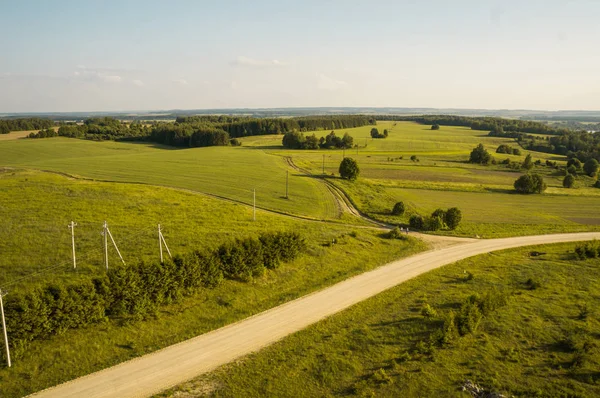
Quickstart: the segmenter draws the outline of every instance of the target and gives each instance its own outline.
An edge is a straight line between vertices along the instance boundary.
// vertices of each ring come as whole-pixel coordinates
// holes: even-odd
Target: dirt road
[[[600,239],[600,232],[588,233],[560,234],[472,241],[437,250],[431,250],[402,260],[396,261],[372,271],[354,277],[330,287],[269,310],[239,322],[144,356],[35,394],[36,397],[84,398],[111,397],[146,397],[181,383],[262,348],[286,336],[422,273],[465,258],[492,251],[531,245]]]

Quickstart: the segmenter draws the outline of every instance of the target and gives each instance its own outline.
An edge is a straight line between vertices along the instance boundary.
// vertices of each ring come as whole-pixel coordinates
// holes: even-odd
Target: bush
[[[459,208],[454,207],[453,208],[449,208],[445,213],[444,217],[444,221],[448,229],[453,230],[457,228],[460,223],[462,219],[462,213]]]
[[[357,179],[360,173],[359,167],[357,163],[354,159],[350,158],[344,158],[340,164],[339,168],[339,172],[342,178],[347,179],[353,181]]]
[[[563,180],[563,187],[566,188],[573,188],[575,185],[576,180],[574,176],[572,174],[568,174]]]
[[[421,315],[427,318],[432,318],[437,317],[437,311],[432,307],[428,304],[426,304],[422,307],[421,311]]]
[[[435,210],[431,215],[432,218],[439,218],[444,219],[445,215],[446,212],[443,209],[439,208]]]
[[[431,130],[438,130],[440,129],[440,125],[438,124],[434,124],[431,126]]]
[[[520,193],[526,194],[541,193],[546,190],[547,187],[541,176],[537,174],[525,174],[520,177],[515,181],[514,186],[515,190]]]
[[[410,158],[410,160],[414,162],[418,162],[419,160],[417,156],[416,155],[412,155]]]
[[[399,227],[396,227],[385,234],[385,237],[389,239],[398,239],[405,240],[407,239],[407,235],[402,232]]]
[[[599,164],[597,160],[593,158],[591,158],[584,163],[583,168],[584,172],[589,176],[593,176],[597,173],[599,168]]]
[[[236,138],[234,138],[230,140],[230,145],[233,146],[240,146],[242,145],[241,141]]]
[[[600,179],[598,180],[596,180],[596,181],[593,186],[593,187],[600,188]]]
[[[473,149],[471,153],[469,158],[469,162],[477,164],[488,165],[492,163],[492,157],[482,144],[480,144],[475,148]]]
[[[386,128],[383,133],[379,133],[378,129],[376,128],[372,128],[370,134],[372,138],[386,138],[388,135],[388,131]]]
[[[406,208],[404,203],[402,202],[397,202],[394,206],[392,210],[392,215],[398,216],[402,216],[405,212]]]
[[[424,220],[422,216],[415,214],[410,217],[409,222],[409,226],[414,229],[421,230],[423,229],[424,225]]]
[[[440,230],[444,228],[444,223],[442,217],[436,216],[438,217],[429,217],[424,220],[423,230],[428,231],[436,231]]]
[[[567,167],[566,172],[567,174],[565,175],[573,175],[573,176],[577,175],[577,168],[573,165],[571,165]]]
[[[522,164],[521,167],[527,170],[531,170],[532,169],[534,165],[531,154],[528,154]]]

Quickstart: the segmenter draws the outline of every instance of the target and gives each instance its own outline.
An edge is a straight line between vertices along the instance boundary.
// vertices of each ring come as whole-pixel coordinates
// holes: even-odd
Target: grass
[[[366,138],[372,126],[343,130],[353,135],[360,148],[345,151],[346,155],[357,159],[361,172],[360,179],[352,184],[334,177],[344,152],[339,150],[301,151],[284,150],[280,145],[279,137],[252,137],[244,139],[244,145],[262,148],[269,153],[291,157],[296,165],[316,175],[322,175],[323,167],[330,180],[343,189],[362,212],[373,218],[391,223],[407,223],[409,214],[416,213],[427,215],[437,208],[459,207],[464,215],[464,223],[451,234],[465,236],[497,237],[545,233],[596,230],[600,227],[600,220],[595,211],[596,203],[600,197],[600,189],[590,187],[595,180],[585,176],[578,176],[578,189],[566,189],[562,187],[563,173],[544,165],[547,159],[565,165],[565,157],[522,150],[523,154],[519,156],[494,153],[497,146],[503,144],[519,147],[514,140],[487,136],[486,132],[472,130],[468,128],[443,126],[440,130],[435,131],[426,126],[405,122],[378,122],[378,130],[388,129],[390,135],[385,139]],[[482,143],[499,161],[508,158],[514,162],[522,162],[529,152],[535,160],[541,160],[544,166],[535,166],[532,171],[543,176],[548,186],[545,195],[514,195],[513,183],[525,171],[513,170],[502,164],[487,166],[466,163],[470,152],[478,143]],[[393,217],[390,213],[396,201],[405,201],[411,210],[406,217]],[[415,154],[419,161],[409,160]]]
[[[262,231],[294,230],[306,237],[309,244],[308,252],[297,260],[248,283],[226,281],[215,290],[205,290],[193,297],[160,309],[157,318],[144,321],[117,319],[82,329],[72,330],[46,340],[34,342],[20,358],[13,358],[13,367],[0,369],[1,397],[18,397],[153,351],[231,323],[391,261],[424,250],[422,242],[381,239],[381,231],[340,224],[310,221],[259,211],[256,221],[252,221],[252,208],[201,195],[170,189],[138,185],[84,181],[44,172],[5,170],[0,176],[0,213],[4,222],[1,231],[0,286],[8,288],[9,293],[58,280],[85,278],[103,272],[100,231],[102,222],[106,219],[126,261],[132,263],[145,259],[158,259],[156,223],[163,225],[165,237],[173,253],[185,253],[198,248],[213,247],[224,241],[258,234]],[[70,237],[67,223],[72,220],[79,222],[76,231],[79,260],[76,272],[70,266]],[[110,262],[115,265],[120,260],[111,251]],[[334,237],[338,242],[334,245],[329,244]]]
[[[334,200],[322,184],[293,172],[281,158],[267,155],[262,150],[242,147],[222,147],[179,149],[139,143],[97,142],[57,137],[58,138],[4,141],[0,142],[0,166],[41,169],[71,174],[98,180],[120,182],[132,182],[180,188],[216,195],[248,204],[253,204],[253,189],[257,191],[256,200],[259,207],[321,219],[340,217]],[[289,186],[289,199],[285,199],[286,171],[290,171]]]
[[[600,395],[600,351],[599,318],[595,315],[599,307],[600,277],[598,259],[581,261],[574,260],[573,243],[505,251],[478,256],[429,272],[316,324],[242,360],[160,395],[164,397],[212,396],[217,397],[262,396],[276,397],[343,396],[398,396],[405,397],[446,396],[469,397],[460,387],[469,379],[487,390],[517,397],[595,397]],[[443,346],[430,345],[430,336],[441,327],[442,319],[452,311],[457,312],[471,294],[483,295],[491,289],[504,292],[509,302],[484,318],[475,332],[455,339]],[[528,255],[533,251],[547,253],[537,257]]]

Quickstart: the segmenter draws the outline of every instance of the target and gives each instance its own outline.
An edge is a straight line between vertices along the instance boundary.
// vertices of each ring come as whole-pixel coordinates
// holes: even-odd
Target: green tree
[[[379,138],[379,132],[377,128],[373,127],[370,132],[371,137],[374,138]]]
[[[575,178],[572,174],[568,174],[563,180],[563,187],[568,188],[573,188],[575,184],[576,179]]]
[[[599,164],[597,160],[593,158],[591,158],[584,163],[583,168],[584,172],[589,176],[593,176],[597,173],[599,168]]]
[[[401,201],[399,202],[397,202],[394,206],[392,212],[393,215],[400,216],[404,214],[406,209],[405,206],[405,204]]]
[[[342,160],[339,167],[339,172],[342,178],[347,179],[353,181],[357,179],[360,173],[359,167],[357,163],[354,159],[347,157]]]
[[[514,187],[517,192],[527,194],[537,193],[541,193],[546,190],[547,186],[540,175],[533,173],[535,174],[527,174],[523,175],[516,180],[514,184]]]
[[[424,224],[424,220],[422,216],[415,214],[410,217],[409,222],[409,226],[412,228],[419,230],[423,229]]]
[[[431,130],[438,130],[440,129],[440,125],[438,124],[434,124],[431,126]]]
[[[534,165],[531,154],[528,154],[522,164],[521,167],[527,170],[531,170],[532,169]]]
[[[456,207],[452,207],[454,208],[450,208],[445,212],[444,221],[447,227],[451,230],[453,230],[457,228],[462,219],[462,215],[461,210]]]
[[[492,157],[482,144],[480,144],[475,148],[473,149],[470,155],[469,162],[471,163],[487,165],[492,162]]]

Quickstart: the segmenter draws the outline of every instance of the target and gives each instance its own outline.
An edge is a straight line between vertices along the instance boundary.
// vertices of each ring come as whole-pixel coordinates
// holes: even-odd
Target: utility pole
[[[105,261],[107,271],[108,269],[108,246],[107,237],[110,237],[114,247],[122,262],[125,265],[124,259],[123,258],[110,231],[108,227],[106,220],[104,223],[104,230],[103,234],[104,234],[105,256]]]
[[[158,224],[159,245],[160,249],[160,259],[162,264],[163,262],[163,254],[162,245],[164,244],[165,247],[170,258],[172,258],[171,252],[170,251],[163,236],[160,224]]]
[[[289,170],[286,170],[286,191],[285,198],[288,199],[289,199],[288,195],[289,189]]]
[[[105,220],[103,227],[103,234],[102,232],[104,239],[104,249],[105,265],[107,271],[108,269],[108,240],[107,242],[108,236],[108,232],[107,234],[108,228],[107,223]]]
[[[68,226],[68,227],[71,231],[72,243],[72,250],[73,264],[75,270],[76,268],[76,255],[75,246],[74,227],[78,225],[72,221],[71,222]]]
[[[0,288],[0,309],[2,316],[2,323],[4,338],[6,351],[7,361],[8,367],[11,367],[11,363],[9,347],[8,340],[6,325],[4,312],[3,305],[3,294]]]
[[[256,189],[253,189],[253,220],[256,221]]]

